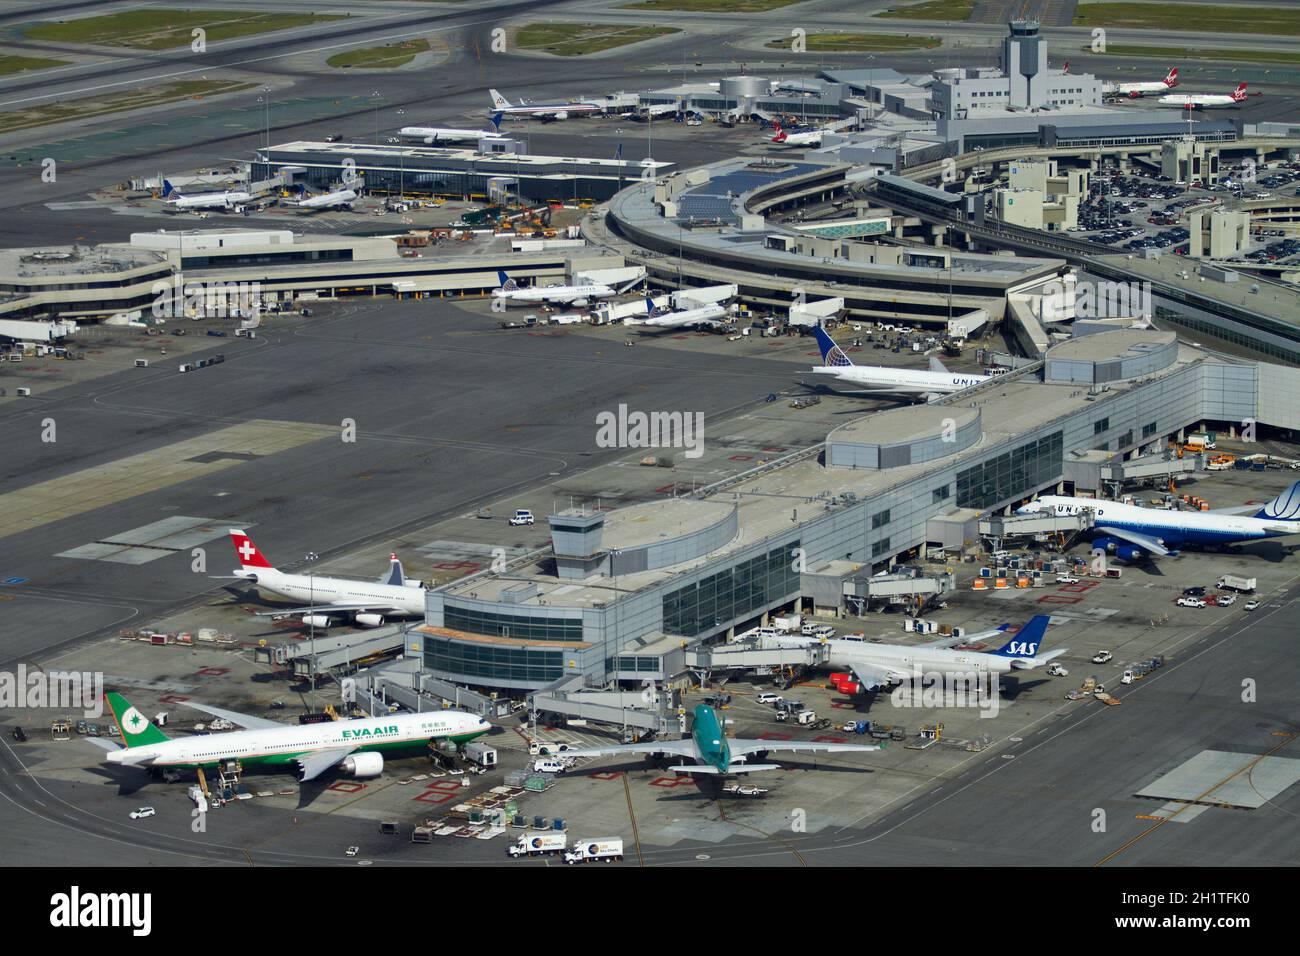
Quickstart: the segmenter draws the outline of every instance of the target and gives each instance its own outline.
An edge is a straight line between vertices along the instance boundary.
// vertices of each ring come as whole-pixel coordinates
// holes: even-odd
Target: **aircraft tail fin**
[[[498,270],[498,278],[500,282],[500,288],[504,291],[513,291],[518,288],[517,283],[507,275],[504,270]]]
[[[181,196],[180,192],[167,179],[163,179],[163,199],[175,198],[179,199]]]
[[[1036,615],[1017,632],[1015,636],[1000,648],[990,653],[1009,658],[1035,658],[1045,636],[1050,618],[1048,615]]]
[[[829,367],[840,366],[845,368],[854,365],[846,354],[825,331],[821,326],[815,326],[814,332],[821,355],[824,366]]]
[[[170,739],[164,733],[119,693],[110,692],[105,694],[105,701],[121,733],[123,743],[126,748],[151,745]]]
[[[405,579],[402,565],[400,560],[395,553],[390,553],[390,567],[388,573],[379,579],[379,583],[388,585],[401,587],[405,585]]]
[[[1300,520],[1300,481],[1297,481],[1265,505],[1253,516],[1260,519],[1293,521]]]
[[[229,533],[233,542],[237,558],[243,568],[264,568],[269,569],[274,567],[263,555],[244,530],[237,529],[230,529]]]
[[[1170,69],[1164,81],[1166,86],[1171,87],[1178,85],[1178,67],[1176,66]]]
[[[504,114],[499,111],[495,111],[490,114],[490,120],[493,126],[494,132],[500,132],[500,127]]]
[[[1241,81],[1232,94],[1233,99],[1238,100],[1244,100],[1246,97],[1246,92],[1248,85],[1246,81]]]
[[[495,89],[490,89],[489,91],[493,106],[496,110],[510,109],[512,104],[507,100]]]

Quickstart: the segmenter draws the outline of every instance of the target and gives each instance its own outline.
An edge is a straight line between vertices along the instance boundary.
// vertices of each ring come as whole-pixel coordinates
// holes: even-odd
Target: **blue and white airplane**
[[[865,387],[852,389],[855,394],[882,395],[930,398],[953,393],[987,381],[991,376],[977,373],[955,373],[948,371],[938,359],[931,356],[929,371],[923,371],[875,366],[857,366],[819,325],[814,330],[823,364],[812,369],[814,373],[830,375],[842,382]]]
[[[632,320],[631,324],[640,327],[677,328],[688,326],[714,326],[725,320],[728,313],[726,307],[713,303],[691,309],[672,311],[657,315],[653,301],[648,295],[645,299],[646,307],[646,318]]]
[[[1017,509],[1018,514],[1048,513],[1072,516],[1090,510],[1094,517],[1092,539],[1094,546],[1113,553],[1122,560],[1135,561],[1151,555],[1163,556],[1177,553],[1177,547],[1183,545],[1228,545],[1300,533],[1300,480],[1252,515],[1234,515],[1210,512],[1183,512],[1149,508],[1096,499],[1048,495],[1030,502]]]

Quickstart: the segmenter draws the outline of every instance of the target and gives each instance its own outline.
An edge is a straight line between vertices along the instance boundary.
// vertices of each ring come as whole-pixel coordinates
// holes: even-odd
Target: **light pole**
[[[269,152],[270,143],[269,128],[269,95],[272,89],[268,86],[262,88],[263,96],[259,98],[264,103],[264,113],[266,137],[266,146]]]
[[[373,106],[375,130],[375,144],[379,146],[379,135],[378,112],[379,103],[382,97],[380,91],[372,91],[371,95],[374,101]]]
[[[400,169],[399,174],[399,198],[404,200],[404,148],[399,148],[399,155]],[[399,129],[403,123],[400,117],[404,116],[405,110],[399,107],[396,112],[399,119]]]
[[[315,552],[308,552],[304,559],[308,564],[309,588],[309,605],[310,617],[309,626],[310,658],[309,673],[311,710],[315,713],[315,677],[316,659],[314,645],[315,610],[314,605],[314,573],[310,565],[319,559],[319,555]]]

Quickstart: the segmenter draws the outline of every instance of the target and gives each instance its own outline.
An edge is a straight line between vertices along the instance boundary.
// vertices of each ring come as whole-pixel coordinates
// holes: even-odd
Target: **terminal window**
[[[558,680],[564,673],[563,652],[512,647],[463,643],[452,640],[426,637],[424,641],[424,666],[432,670],[486,680],[510,680],[540,683]]]
[[[944,486],[934,489],[932,493],[932,503],[939,503],[948,499],[951,492],[948,484]]]
[[[957,503],[959,507],[986,508],[1031,493],[1058,478],[1062,471],[1062,433],[1057,431],[972,467],[959,472],[957,476]]]
[[[891,521],[889,508],[872,515],[871,524],[872,529],[878,529]]]
[[[796,540],[666,594],[662,602],[663,628],[665,633],[693,636],[722,627],[733,620],[754,614],[797,593],[800,587],[800,578],[792,552],[800,543]]]
[[[497,637],[536,640],[581,642],[583,638],[582,622],[580,618],[562,618],[488,612],[448,605],[444,609],[444,626],[450,629]]]
[[[1157,432],[1157,422],[1151,422],[1151,423],[1144,425],[1142,431],[1142,438],[1145,439],[1153,435]]]
[[[1101,434],[1109,429],[1109,419],[1108,418],[1103,418],[1094,423],[1094,434]]]
[[[873,544],[871,551],[872,557],[878,557],[888,552],[890,548],[891,543],[889,538],[885,538]]]

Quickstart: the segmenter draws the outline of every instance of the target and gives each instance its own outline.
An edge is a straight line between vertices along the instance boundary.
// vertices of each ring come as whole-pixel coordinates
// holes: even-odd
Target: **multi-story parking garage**
[[[1087,334],[1049,349],[1044,360],[929,405],[882,411],[834,428],[824,442],[681,499],[668,499],[608,512],[578,508],[550,516],[553,548],[494,573],[480,573],[428,593],[426,625],[411,632],[407,653],[432,677],[492,688],[537,688],[574,675],[593,685],[620,679],[664,678],[672,668],[664,660],[686,643],[718,638],[775,610],[792,606],[844,565],[864,573],[889,567],[902,555],[944,545],[952,515],[1001,510],[1039,492],[1063,488],[1072,461],[1101,454],[1120,460],[1164,445],[1165,437],[1201,421],[1300,428],[1300,369],[1228,360],[1178,342],[1169,331],[1125,329]]]

